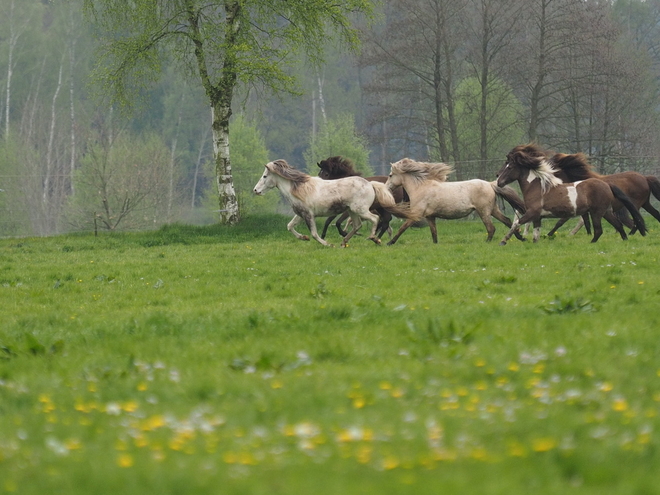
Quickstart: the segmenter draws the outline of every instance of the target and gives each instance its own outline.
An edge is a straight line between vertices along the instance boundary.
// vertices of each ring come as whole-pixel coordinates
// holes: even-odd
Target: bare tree
[[[15,0],[11,0],[7,17],[9,26],[8,53],[7,74],[5,100],[5,139],[9,139],[10,127],[11,93],[11,86],[15,64],[15,52],[19,39],[26,29],[30,21],[31,16],[29,16],[21,22],[16,18],[15,9]]]
[[[474,46],[469,50],[467,59],[472,72],[479,82],[480,87],[479,116],[479,176],[484,177],[488,176],[489,165],[488,161],[490,153],[489,146],[489,136],[491,123],[489,105],[500,103],[493,102],[491,96],[497,94],[490,91],[495,82],[503,79],[504,68],[511,62],[505,52],[516,38],[517,30],[521,14],[521,2],[517,0],[469,0],[471,15],[466,16],[466,27]]]
[[[464,9],[463,3],[449,0],[430,0],[426,2],[411,0],[400,0],[388,3],[386,24],[381,28],[364,33],[365,47],[361,60],[363,71],[368,73],[369,81],[364,83],[364,88],[371,103],[371,125],[380,135],[381,141],[391,147],[393,140],[387,129],[393,129],[395,135],[401,136],[401,144],[390,152],[408,154],[412,149],[407,143],[414,143],[415,149],[429,150],[428,154],[443,160],[460,160],[454,104],[455,76],[460,71],[459,50],[465,39],[461,37],[460,18]]]

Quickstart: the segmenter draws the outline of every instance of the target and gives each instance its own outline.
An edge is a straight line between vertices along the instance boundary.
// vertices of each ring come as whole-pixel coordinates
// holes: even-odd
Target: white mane
[[[530,175],[528,179],[531,183],[534,179],[538,178],[541,183],[542,191],[545,192],[549,189],[563,183],[562,180],[555,175],[556,170],[553,166],[551,162],[544,158],[539,164],[538,168],[534,169],[530,169]]]

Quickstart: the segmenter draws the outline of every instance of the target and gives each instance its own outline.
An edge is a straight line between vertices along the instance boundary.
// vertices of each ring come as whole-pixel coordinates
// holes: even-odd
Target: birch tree
[[[212,133],[216,179],[222,223],[234,224],[240,221],[239,207],[233,181],[230,157],[229,132],[234,94],[240,85],[262,84],[274,91],[292,91],[295,83],[286,71],[292,53],[302,51],[317,68],[322,60],[324,46],[335,39],[354,49],[359,41],[351,22],[354,14],[372,15],[372,5],[370,0],[349,0],[338,2],[323,0],[137,0],[128,3],[124,0],[84,0],[85,11],[89,18],[102,29],[102,52],[97,72],[98,82],[111,89],[115,100],[126,103],[135,98],[136,90],[159,75],[164,54],[171,55],[200,80],[212,113]]]

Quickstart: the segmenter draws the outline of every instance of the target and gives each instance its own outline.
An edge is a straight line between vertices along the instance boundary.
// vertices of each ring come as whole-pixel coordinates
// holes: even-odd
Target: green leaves
[[[187,0],[183,9],[178,2],[158,2],[156,6],[152,0],[135,0],[127,6],[125,0],[84,0],[85,14],[100,29],[102,45],[100,62],[95,76],[104,86],[113,88],[115,99],[125,104],[130,104],[141,84],[146,83],[159,72],[161,56],[171,54],[190,67],[195,67],[210,100],[219,100],[223,95],[217,92],[232,91],[237,82],[249,83],[258,82],[276,91],[293,89],[292,80],[285,69],[293,53],[302,51],[313,64],[319,65],[323,59],[323,52],[328,42],[339,42],[350,48],[358,47],[358,38],[351,21],[357,13],[371,17],[373,13],[372,2],[365,0],[337,3],[313,0],[295,0],[234,2],[228,0],[204,2],[197,0]]]
[[[540,308],[547,314],[559,314],[582,313],[588,313],[598,311],[590,300],[584,298],[567,295],[563,298],[556,295],[555,299],[548,304]]]

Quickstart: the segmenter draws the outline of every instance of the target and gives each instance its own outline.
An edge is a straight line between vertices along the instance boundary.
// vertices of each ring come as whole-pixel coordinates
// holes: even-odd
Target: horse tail
[[[380,182],[374,181],[370,181],[376,196],[376,202],[387,211],[400,218],[411,219],[411,211],[409,203],[397,203],[394,197],[387,186]]]
[[[653,176],[645,176],[646,179],[648,183],[650,189],[654,197],[658,200],[660,200],[660,181],[657,177]]]
[[[392,194],[389,189],[383,183],[376,181],[370,181],[375,193],[376,200],[382,207],[386,208],[395,206],[396,202]]]
[[[513,208],[517,212],[521,214],[525,214],[526,208],[523,199],[518,195],[514,189],[508,186],[501,187],[497,185],[496,180],[490,183],[497,196],[503,199],[509,203]]]
[[[642,236],[646,235],[647,231],[644,220],[639,211],[629,198],[621,189],[614,185],[610,185],[611,190],[615,198],[619,200],[626,208],[630,213],[633,219],[635,226],[639,231]]]

